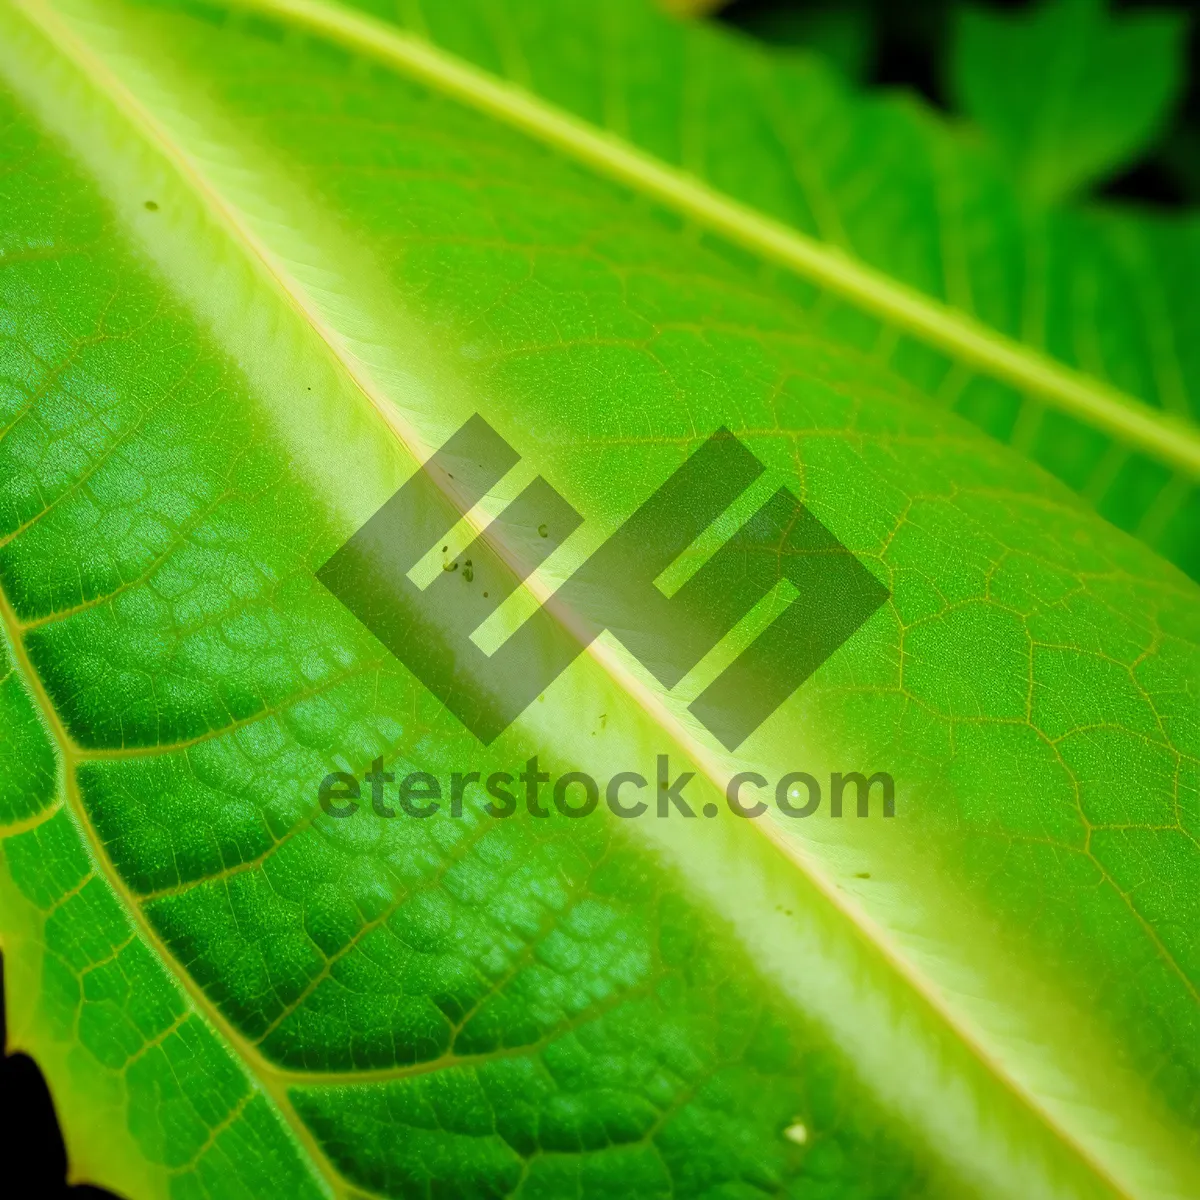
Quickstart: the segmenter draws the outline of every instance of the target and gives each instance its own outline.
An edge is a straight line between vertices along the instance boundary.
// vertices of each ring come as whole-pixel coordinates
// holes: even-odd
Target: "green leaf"
[[[809,50],[819,55],[848,79],[861,82],[866,78],[874,53],[874,31],[871,14],[863,4],[840,4],[836,6],[775,7],[751,8],[743,17],[735,11],[731,18],[738,27],[781,48]]]
[[[1179,1196],[1199,1190],[1200,609],[1196,584],[1030,462],[935,403],[957,369],[983,399],[1034,391],[1188,481],[1195,434],[1181,422],[1114,395],[1103,352],[1062,330],[1030,351],[1019,307],[969,321],[936,288],[931,266],[931,180],[996,206],[1055,252],[1093,261],[1117,378],[1161,386],[1149,340],[1164,333],[1119,290],[1107,251],[1158,247],[1180,278],[1141,261],[1138,276],[1159,300],[1182,288],[1184,229],[1028,213],[986,164],[911,106],[856,102],[811,63],[780,66],[740,43],[666,22],[639,4],[406,7],[438,45],[348,10],[302,0],[237,7],[31,0],[0,9],[0,330],[1,920],[13,1040],[42,1064],[58,1106],[75,1175],[139,1196]],[[540,474],[582,514],[583,526],[514,602],[529,610],[723,423],[888,586],[893,599],[733,755],[688,716],[687,704],[728,660],[707,660],[670,693],[615,642],[602,639],[485,749],[315,580],[314,571],[476,411],[523,456],[488,511]],[[473,793],[461,817],[335,819],[316,799],[330,771],[516,772],[535,753],[547,773],[696,772],[687,794],[718,819],[490,818]],[[822,126],[867,173],[916,164],[888,193],[849,169],[832,208],[867,267],[788,224],[796,158],[675,85],[687,77],[740,96],[748,78],[792,89],[796,156]],[[721,793],[735,771],[892,774],[897,815],[733,818]],[[1055,313],[1082,276],[1054,270],[1042,312]],[[896,240],[906,206],[923,213],[907,249]],[[593,37],[599,10],[624,53]]]
[[[1028,13],[1003,14],[967,7],[960,17],[950,61],[950,83],[960,109],[986,132],[1027,189],[1040,200],[1053,202],[1080,191],[1129,164],[1161,135],[1183,88],[1186,21],[1183,14],[1161,11],[1109,14],[1106,0],[1046,0]]]
[[[359,0],[361,6],[573,113],[754,210],[733,212],[690,187],[685,204],[770,263],[828,336],[843,340],[887,364],[938,408],[952,408],[1062,478],[1116,525],[1140,537],[1194,577],[1200,577],[1200,356],[1200,311],[1192,284],[1200,265],[1200,219],[1046,208],[1031,200],[982,148],[910,97],[859,98],[810,57],[774,53],[699,23],[672,23],[646,3],[572,5],[569,19],[555,20],[542,0],[509,0],[499,27],[489,0],[400,7]]]

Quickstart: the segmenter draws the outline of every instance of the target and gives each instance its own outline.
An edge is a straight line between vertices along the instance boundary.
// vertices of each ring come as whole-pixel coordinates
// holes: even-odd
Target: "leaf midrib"
[[[414,462],[424,461],[433,450],[395,408],[337,332],[330,327],[305,290],[256,235],[170,134],[45,0],[13,0],[15,4],[152,148],[162,155],[220,220],[233,240],[327,347]],[[593,143],[674,180],[680,189],[710,196],[714,203],[769,227],[775,224],[682,174],[665,167],[516,88],[497,81],[416,39],[344,10],[325,9],[306,0],[226,0],[299,20],[362,49],[372,50],[430,84],[522,129],[525,109],[534,112],[538,121],[584,136],[585,150]],[[89,755],[69,735],[23,645],[21,622],[0,587],[0,620],[16,650],[18,672],[26,679],[67,767],[67,807],[83,830],[94,859],[144,935],[202,1014],[217,1028],[266,1091],[324,1179],[340,1192],[346,1188],[285,1096],[294,1074],[271,1063],[243,1037],[178,963],[148,921],[137,898],[125,884],[92,825],[77,788],[73,764]],[[1100,1160],[1042,1104],[1039,1098],[1005,1070],[946,1004],[937,989],[891,942],[885,931],[774,824],[759,822],[754,826],[804,875],[856,933],[937,1016],[998,1085],[1032,1113],[1113,1195],[1134,1200]],[[726,775],[713,752],[698,742],[661,700],[598,639],[586,650],[644,715],[682,748],[720,790]],[[498,92],[516,108],[496,110],[456,91],[460,76],[483,93]],[[811,242],[812,251],[873,279],[876,274]],[[412,1069],[355,1072],[355,1082],[406,1076]],[[550,587],[536,573],[527,585],[541,604],[551,599]],[[394,38],[415,61],[394,58],[386,42]],[[809,240],[780,225],[779,236],[809,246]],[[608,164],[578,152],[574,156],[602,169]],[[421,72],[426,55],[437,65],[428,77]],[[544,139],[569,152],[577,150],[548,136]],[[1196,468],[1200,472],[1200,436],[1196,437]],[[937,307],[913,293],[916,303]],[[621,177],[636,185],[641,176]],[[904,291],[880,276],[884,285]]]
[[[321,0],[226,0],[230,4],[298,23],[391,65],[407,75],[545,143],[600,172],[680,212],[743,247],[838,294],[1019,391],[1036,394],[1051,405],[1155,457],[1192,478],[1200,480],[1200,431],[1191,423],[1153,407],[1119,389],[1079,372],[967,315],[893,279],[837,247],[831,247],[726,195],[688,172],[668,166],[651,155],[553,105],[528,90],[495,77],[434,46],[431,42],[367,15]]]

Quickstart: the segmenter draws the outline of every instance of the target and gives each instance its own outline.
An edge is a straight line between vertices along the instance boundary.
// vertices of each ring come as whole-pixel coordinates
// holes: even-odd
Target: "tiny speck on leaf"
[[[538,533],[540,537],[544,538],[548,538],[548,527],[545,523],[538,526]]]
[[[808,1131],[806,1126],[800,1121],[796,1121],[784,1130],[784,1136],[790,1141],[798,1145],[803,1145],[807,1143],[808,1137]]]
[[[148,200],[144,202],[144,207],[147,211],[154,212],[158,211],[159,205],[154,200]]]
[[[867,879],[871,878],[870,874],[866,872],[861,872],[856,875],[856,878],[863,879]]]

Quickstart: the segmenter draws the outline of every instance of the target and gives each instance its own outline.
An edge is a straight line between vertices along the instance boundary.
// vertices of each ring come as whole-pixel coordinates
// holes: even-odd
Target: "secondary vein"
[[[316,0],[229,0],[233,3],[291,20],[386,63],[440,91],[534,137],[690,217],[735,242],[835,292],[984,372],[1030,394],[1200,480],[1200,432],[1187,422],[1075,370],[891,278],[837,248],[826,245],[725,195],[691,174],[671,166],[514,85],[481,71],[422,39],[369,16]]]

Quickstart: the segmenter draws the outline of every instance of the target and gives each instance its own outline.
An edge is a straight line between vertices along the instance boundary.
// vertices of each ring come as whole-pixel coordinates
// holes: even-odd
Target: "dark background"
[[[906,87],[924,96],[934,106],[948,111],[942,66],[955,12],[961,5],[954,0],[929,0],[899,4],[892,0],[846,0],[839,4],[809,0],[733,0],[717,18],[775,45],[804,45],[806,28],[823,13],[853,9],[862,15],[867,33],[860,83],[867,87]],[[38,1067],[24,1054],[0,1056],[0,1160],[5,1174],[6,1194],[19,1200],[111,1200],[111,1193],[89,1186],[65,1186],[65,1151],[50,1098]],[[1180,209],[1200,203],[1200,74],[1192,68],[1186,95],[1174,125],[1141,161],[1099,189],[1099,198],[1166,209]],[[1200,49],[1200,19],[1192,19],[1189,61],[1196,63]],[[991,7],[1018,9],[1027,6],[1017,0],[992,0]],[[1112,5],[1118,10],[1154,6],[1129,0]],[[0,1035],[4,1030],[3,990],[0,986]]]

